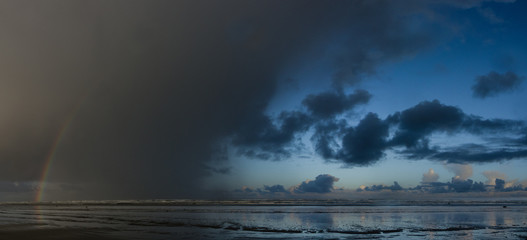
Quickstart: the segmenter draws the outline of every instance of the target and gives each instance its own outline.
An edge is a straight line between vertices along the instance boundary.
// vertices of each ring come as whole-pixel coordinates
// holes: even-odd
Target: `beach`
[[[160,201],[63,202],[32,204],[0,204],[0,239],[249,239],[451,239],[523,239],[527,238],[527,206],[524,201],[429,201],[425,202],[357,201],[181,201],[164,200]]]

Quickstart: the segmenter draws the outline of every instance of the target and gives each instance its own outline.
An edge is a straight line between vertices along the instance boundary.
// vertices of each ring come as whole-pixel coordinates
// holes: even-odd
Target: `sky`
[[[510,0],[348,1],[291,0],[287,1],[200,0],[162,1],[9,1],[0,1],[0,130],[0,201],[53,201],[66,200],[204,198],[335,198],[457,196],[464,197],[527,196],[527,112],[526,103],[527,27],[527,2]]]

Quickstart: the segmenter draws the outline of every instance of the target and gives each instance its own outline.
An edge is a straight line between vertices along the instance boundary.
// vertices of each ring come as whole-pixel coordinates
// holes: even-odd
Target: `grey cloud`
[[[387,190],[396,191],[400,191],[405,190],[405,189],[401,187],[397,181],[394,181],[393,185],[389,186],[383,185],[375,185],[362,187],[356,190],[359,192],[364,191],[375,191],[373,192]]]
[[[327,193],[331,192],[334,188],[333,187],[334,182],[336,182],[340,179],[328,174],[321,174],[316,177],[315,180],[307,180],[296,186],[294,188],[293,192],[298,193]]]
[[[255,190],[249,187],[243,187],[241,189],[237,189],[233,190],[236,192],[245,193],[250,193],[255,192]]]
[[[239,189],[235,189],[234,192],[238,193],[247,194],[254,196],[274,194],[287,194],[291,193],[289,191],[285,189],[283,185],[277,185],[279,184],[271,186],[264,185],[263,190],[262,188],[258,188],[254,189],[249,187],[245,187],[245,186]]]
[[[330,159],[335,158],[337,149],[339,149],[340,145],[337,141],[337,139],[342,137],[347,126],[346,120],[341,120],[339,121],[329,121],[320,123],[315,126],[315,131],[311,139],[314,144],[316,154],[317,153],[325,159]]]
[[[363,118],[355,128],[348,128],[342,139],[342,147],[336,154],[335,158],[340,160],[344,163],[353,166],[362,166],[369,165],[375,162],[384,155],[383,151],[386,147],[386,137],[388,137],[388,130],[389,126],[384,122],[375,114],[369,113]]]
[[[234,145],[239,147],[239,151],[246,156],[255,157],[263,159],[279,159],[282,157],[287,157],[291,154],[287,148],[293,141],[296,134],[306,132],[310,127],[313,119],[307,114],[300,112],[282,112],[278,118],[280,122],[279,128],[273,123],[269,117],[261,114],[255,115],[240,125],[239,129],[234,136],[232,142]]]
[[[353,109],[357,105],[367,103],[371,97],[370,93],[364,90],[356,90],[354,93],[346,95],[341,92],[325,92],[318,94],[312,94],[307,96],[302,103],[306,107],[306,111],[285,111],[281,112],[275,121],[269,116],[262,114],[252,116],[241,124],[233,136],[232,144],[238,148],[238,152],[248,157],[267,160],[272,159],[277,160],[290,156],[291,152],[295,150],[295,136],[305,133],[313,126],[315,125],[317,138],[319,145],[317,152],[329,156],[333,154],[328,146],[329,142],[324,142],[330,140],[327,136],[334,133],[343,122],[338,123],[333,119],[337,115],[342,114]]]
[[[275,120],[264,114],[286,69],[302,60],[324,56],[331,63],[336,91],[354,84],[375,73],[379,64],[404,58],[433,45],[446,31],[424,16],[417,26],[409,16],[420,15],[428,11],[427,5],[416,1],[409,1],[404,4],[387,1],[349,1],[344,2],[302,1],[277,2],[232,0],[220,1],[59,1],[33,2],[28,9],[26,1],[1,1],[0,29],[3,34],[0,61],[4,67],[0,75],[2,85],[0,99],[5,117],[0,122],[4,141],[0,141],[1,181],[39,181],[49,154],[54,155],[48,182],[84,185],[84,189],[70,196],[75,199],[158,198],[200,197],[203,178],[211,173],[227,173],[228,169],[212,165],[211,160],[216,143],[229,139],[248,156],[271,159],[289,156],[296,136],[313,126],[309,114],[293,111],[283,113]],[[365,165],[381,156],[384,143],[384,130],[371,137],[365,134],[369,124],[385,127],[374,117],[370,117],[356,129],[348,128],[342,150],[324,151],[349,163]],[[360,153],[355,146],[360,136],[368,137],[368,152]],[[347,97],[344,110],[350,110],[351,100]],[[166,188],[166,182],[177,183],[176,187]],[[62,199],[58,192],[54,197]]]
[[[526,126],[525,122],[516,120],[500,119],[484,119],[478,116],[470,115],[466,115],[463,123],[461,127],[463,130],[473,134],[499,133],[507,132],[510,133],[521,133],[526,130]]]
[[[283,185],[276,185],[270,186],[264,185],[264,190],[269,192],[272,193],[289,193],[284,187]]]
[[[470,134],[476,136],[485,137],[497,134],[524,135],[526,131],[525,122],[516,120],[498,119],[484,119],[480,117],[466,114],[458,107],[441,104],[438,100],[424,101],[411,108],[393,114],[382,120],[372,113],[367,114],[356,127],[350,127],[345,123],[330,122],[323,125],[317,125],[312,139],[314,143],[316,152],[326,159],[339,161],[348,166],[364,166],[374,163],[384,156],[385,151],[394,149],[396,153],[402,154],[411,159],[426,159],[446,161],[452,163],[493,162],[520,158],[526,156],[527,146],[523,138],[517,139],[504,138],[500,139],[493,138],[492,144],[483,145],[479,144],[464,144],[448,147],[430,146],[430,135],[437,133],[446,133],[452,136],[456,134]],[[389,132],[393,132],[393,137],[389,137]]]
[[[527,191],[527,187],[524,186],[520,184],[518,184],[507,186],[507,182],[506,181],[502,179],[496,178],[495,181],[495,185],[494,187],[495,191],[505,192],[520,191]]]
[[[459,164],[475,162],[479,163],[492,162],[516,159],[520,158],[527,157],[527,150],[523,149],[519,150],[511,150],[503,149],[497,150],[485,149],[485,151],[478,151],[474,152],[469,149],[463,148],[462,147],[457,149],[449,151],[443,151],[430,155],[429,158],[434,159],[441,160],[445,160],[451,163],[461,163]]]
[[[474,181],[470,179],[465,180],[461,179],[453,178],[450,184],[448,185],[451,190],[455,192],[482,192],[486,191],[485,185],[481,182],[474,182]]]
[[[476,83],[472,87],[474,97],[480,98],[482,99],[495,96],[501,93],[510,92],[518,88],[525,78],[526,77],[519,76],[515,73],[510,71],[503,74],[492,71],[486,75],[482,75],[475,78]]]
[[[34,192],[38,191],[38,187],[35,183],[27,182],[16,182],[0,181],[0,192],[6,193],[15,192]]]
[[[398,125],[398,129],[390,143],[392,145],[404,145],[407,147],[415,147],[421,139],[433,132],[454,132],[462,124],[464,116],[463,112],[458,108],[441,104],[438,100],[432,101],[424,101],[413,107],[396,114],[389,116],[388,120]]]
[[[469,179],[464,180],[456,178],[452,178],[451,182],[434,182],[424,183],[408,190],[412,190],[427,193],[443,193],[454,192],[458,193],[475,192],[484,192],[488,191],[487,186],[481,182],[474,182],[473,180]]]
[[[495,189],[499,191],[504,190],[505,182],[503,179],[499,179],[499,178],[495,180]]]
[[[220,168],[208,166],[204,166],[204,170],[205,169],[213,173],[222,174],[229,174],[231,171],[231,167],[224,167]]]
[[[268,197],[271,196],[283,196],[291,194],[318,193],[328,193],[334,190],[333,184],[340,179],[328,174],[320,174],[313,180],[307,180],[297,185],[287,189],[282,185],[278,184],[270,186],[264,184],[263,188],[257,188],[255,189],[247,187],[243,187],[240,189],[235,189],[234,192],[256,196],[264,195]]]
[[[355,107],[356,105],[368,103],[371,97],[370,93],[364,90],[356,90],[354,93],[347,95],[341,92],[325,92],[318,94],[311,94],[306,97],[302,102],[303,105],[307,107],[308,111],[315,117],[325,119],[332,118],[336,115],[340,114]]]

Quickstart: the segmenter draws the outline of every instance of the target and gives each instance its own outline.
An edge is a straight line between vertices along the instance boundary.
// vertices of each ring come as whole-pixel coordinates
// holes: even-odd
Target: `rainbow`
[[[80,99],[75,107],[71,110],[69,114],[66,118],[62,126],[59,130],[47,155],[46,154],[45,162],[40,178],[38,182],[38,186],[36,194],[34,200],[36,202],[41,202],[43,198],[46,186],[48,176],[55,156],[57,152],[63,137],[69,128],[81,106],[87,97],[89,93],[85,93]]]

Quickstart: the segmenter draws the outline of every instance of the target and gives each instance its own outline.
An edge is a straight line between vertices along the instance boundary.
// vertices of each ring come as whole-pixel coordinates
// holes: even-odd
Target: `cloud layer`
[[[438,20],[441,12],[430,14],[440,3],[377,1],[353,1],[331,2],[304,0],[281,2],[233,0],[217,1],[188,0],[176,1],[56,1],[36,2],[29,9],[24,1],[1,1],[0,29],[3,34],[0,61],[4,67],[0,74],[0,103],[4,117],[0,121],[3,139],[0,143],[0,181],[15,182],[40,181],[50,159],[52,163],[47,181],[58,184],[67,183],[78,187],[66,194],[49,194],[50,200],[65,197],[77,199],[170,198],[202,197],[203,178],[212,174],[228,174],[233,170],[227,165],[225,149],[234,149],[239,156],[282,161],[301,149],[298,139],[311,131],[316,153],[328,161],[335,161],[347,166],[366,166],[376,163],[389,151],[396,151],[416,159],[425,158],[455,162],[485,162],[519,158],[527,155],[524,138],[500,140],[516,145],[511,148],[474,146],[444,149],[428,145],[431,134],[465,132],[479,136],[495,131],[517,133],[523,128],[523,123],[501,119],[483,119],[465,114],[457,107],[444,105],[436,101],[427,101],[383,119],[374,113],[368,113],[356,124],[345,117],[359,106],[367,104],[373,96],[365,90],[358,90],[358,84],[375,75],[380,65],[407,58],[434,46],[452,33],[450,27]],[[273,118],[266,112],[279,84],[286,80],[290,68],[321,59],[330,63],[327,80],[332,87],[306,96],[300,109],[285,111]],[[477,89],[486,96],[509,89],[521,78],[508,74],[486,77]],[[330,192],[336,178],[320,176],[315,180],[299,184],[298,192]],[[445,5],[464,8],[478,7],[481,1],[460,4],[456,1]],[[266,186],[261,192],[284,192],[281,186]]]
[[[525,78],[517,75],[516,73],[509,71],[503,74],[492,71],[486,75],[482,75],[475,78],[476,83],[472,87],[474,97],[483,99],[489,97],[497,96],[499,94],[512,91],[518,88]]]
[[[375,163],[384,157],[387,151],[391,151],[411,159],[427,159],[461,164],[479,162],[491,162],[522,158],[527,156],[527,142],[523,141],[527,133],[526,125],[523,121],[502,119],[484,119],[478,116],[466,114],[460,108],[443,104],[436,100],[431,101],[424,101],[410,108],[390,115],[384,119],[379,118],[376,113],[368,113],[354,127],[340,115],[344,112],[330,111],[335,115],[341,116],[341,118],[321,118],[310,109],[294,112],[283,112],[278,119],[282,122],[281,127],[275,127],[268,118],[265,122],[265,129],[251,128],[250,134],[254,136],[254,141],[243,141],[252,143],[251,156],[281,153],[283,156],[292,154],[286,148],[295,149],[294,136],[308,133],[308,129],[313,131],[311,138],[316,153],[326,160],[340,162],[347,166],[367,166]],[[430,141],[437,134],[444,134],[448,137],[454,137],[460,135],[467,135],[479,138],[483,141],[492,137],[492,141],[487,144],[461,143],[457,145],[443,146],[431,146]],[[332,103],[325,98],[309,96],[310,105],[322,105]],[[469,177],[459,169],[452,167],[452,171],[459,173],[459,177],[464,180]],[[368,96],[364,91],[357,92],[347,97],[358,96]],[[327,96],[325,93],[317,96]]]
[[[367,101],[370,96],[365,92],[346,94],[340,90],[359,82],[375,73],[379,64],[400,59],[433,45],[435,32],[423,26],[417,26],[404,16],[421,15],[422,4],[410,2],[404,7],[389,1],[372,2],[362,1],[328,3],[319,1],[253,2],[234,0],[215,2],[193,0],[172,2],[114,1],[67,2],[57,1],[38,3],[29,9],[24,2],[12,1],[2,2],[1,29],[5,36],[1,46],[3,63],[7,71],[2,71],[2,108],[7,118],[0,122],[0,129],[7,140],[0,143],[1,180],[18,181],[32,181],[40,179],[48,155],[53,154],[53,172],[47,181],[72,183],[86,188],[78,193],[77,198],[159,198],[199,196],[202,178],[212,173],[221,174],[229,171],[210,166],[218,143],[228,137],[245,155],[261,158],[288,157],[287,145],[293,141],[296,133],[305,131],[309,124],[304,112],[285,112],[277,119],[278,125],[264,113],[279,83],[288,77],[280,75],[300,63],[300,59],[325,59],[333,64],[329,74],[337,92],[305,99],[305,104],[313,117],[326,118]],[[335,101],[336,107],[328,111],[315,104],[320,101]],[[177,187],[167,188],[163,183],[175,183]]]
[[[297,185],[291,187],[287,190],[283,185],[264,186],[264,188],[258,188],[254,189],[245,187],[233,191],[239,195],[234,195],[235,198],[253,197],[256,198],[266,197],[271,198],[302,198],[308,196],[319,196],[357,197],[372,196],[366,194],[381,194],[385,193],[392,194],[451,194],[474,193],[518,192],[527,192],[527,181],[507,180],[505,174],[497,171],[487,171],[482,173],[488,180],[486,183],[478,182],[468,178],[472,175],[472,169],[471,165],[450,164],[445,166],[455,174],[450,181],[444,182],[438,182],[439,176],[432,168],[423,174],[423,181],[418,185],[414,187],[403,187],[395,180],[392,185],[376,184],[368,186],[362,184],[358,189],[340,188],[335,188],[334,183],[340,179],[328,174],[320,174],[313,180],[307,180]],[[411,196],[423,196],[421,195],[408,195]],[[496,178],[497,175],[502,178]]]

